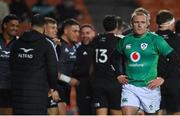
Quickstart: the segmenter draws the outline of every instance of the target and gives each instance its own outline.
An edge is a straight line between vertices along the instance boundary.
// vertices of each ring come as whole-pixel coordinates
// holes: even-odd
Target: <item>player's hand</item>
[[[161,77],[157,77],[157,78],[153,80],[148,83],[148,88],[153,90],[154,89],[160,86],[164,83],[164,79]]]
[[[57,45],[61,46],[61,42],[60,39],[56,38],[51,39],[55,42],[53,43],[59,44]]]
[[[80,85],[79,84],[80,82],[76,79],[75,78],[71,78],[70,83],[69,81],[69,85],[74,86]]]
[[[57,91],[58,90],[55,90],[51,89],[50,92],[51,90],[51,95],[53,100],[56,101],[57,101],[61,98],[59,98],[59,95]]]
[[[127,77],[129,76],[125,75],[119,75],[117,78],[118,82],[122,84],[128,84],[128,78]]]

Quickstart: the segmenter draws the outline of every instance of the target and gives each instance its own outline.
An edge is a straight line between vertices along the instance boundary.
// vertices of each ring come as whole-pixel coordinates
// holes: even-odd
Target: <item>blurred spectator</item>
[[[19,27],[19,18],[15,15],[12,14],[8,15],[3,19],[1,27],[2,29],[2,33],[0,35],[0,115],[8,115],[12,114],[12,110],[11,93],[11,80],[10,75],[9,62],[10,50],[12,45],[17,38],[16,38]]]
[[[7,4],[7,3],[2,0],[0,0],[0,26],[2,22],[2,21],[6,15],[7,16],[9,13],[9,8]],[[1,29],[0,27],[0,31],[1,33]]]
[[[24,1],[25,0],[13,0],[9,7],[10,7],[10,11],[12,14],[16,14],[22,21],[26,20],[30,18],[29,16],[31,15],[31,12],[28,8]]]
[[[64,0],[63,2],[56,7],[57,11],[57,15],[60,15],[58,17],[58,21],[61,22],[69,18],[71,18],[78,19],[78,18],[81,14],[80,10],[78,10],[75,6],[75,4],[73,0]]]
[[[32,14],[40,13],[41,14],[44,16],[49,16],[47,17],[55,18],[55,13],[56,11],[54,6],[49,5],[47,0],[38,0],[37,4],[33,5],[32,10]]]

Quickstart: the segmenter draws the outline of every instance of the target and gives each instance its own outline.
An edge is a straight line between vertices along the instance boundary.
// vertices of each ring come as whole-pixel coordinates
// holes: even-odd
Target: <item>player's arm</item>
[[[173,49],[166,57],[167,59],[167,64],[168,62],[166,72],[158,72],[158,77],[155,79],[149,82],[148,86],[150,89],[154,89],[159,86],[161,86],[164,82],[164,77],[163,79],[164,75],[166,75],[168,73],[173,71],[175,66],[175,65],[179,65],[179,58],[177,54]]]
[[[58,78],[59,80],[69,84],[69,85],[73,86],[77,86],[79,83],[80,82],[76,79],[71,77],[64,74],[62,74],[58,73]]]
[[[59,95],[57,91],[57,80],[58,82],[57,78],[58,74],[57,66],[57,62],[58,60],[56,51],[53,45],[53,44],[48,41],[48,42],[47,46],[48,45],[45,56],[46,57],[47,69],[48,79],[49,85],[51,89],[52,93],[52,96],[53,100],[58,101],[59,99]]]
[[[111,56],[110,60],[111,64],[114,69],[115,73],[116,73],[118,82],[122,84],[127,84],[128,83],[128,79],[126,74],[125,76],[125,61],[123,55],[121,54],[116,50],[115,49]]]

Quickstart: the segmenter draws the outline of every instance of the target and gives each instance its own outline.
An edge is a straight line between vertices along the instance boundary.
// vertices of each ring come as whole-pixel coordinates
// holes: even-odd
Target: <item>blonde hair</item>
[[[148,19],[148,17],[145,13],[141,12],[133,12],[131,16],[131,23],[132,23],[134,16],[141,16],[142,15],[146,17],[146,22],[150,21]]]

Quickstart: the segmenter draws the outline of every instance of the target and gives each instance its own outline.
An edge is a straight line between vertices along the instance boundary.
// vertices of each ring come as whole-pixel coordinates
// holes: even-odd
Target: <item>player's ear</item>
[[[67,34],[68,33],[68,29],[66,28],[64,28],[64,34]]]
[[[7,28],[7,24],[5,23],[2,25],[5,30]]]

